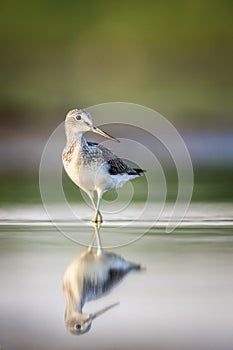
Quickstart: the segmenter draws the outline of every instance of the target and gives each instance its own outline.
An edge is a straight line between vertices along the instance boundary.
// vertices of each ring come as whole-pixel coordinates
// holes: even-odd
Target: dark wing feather
[[[98,143],[87,141],[88,146],[98,146]]]
[[[132,175],[136,175],[140,176],[141,174],[145,172],[145,170],[140,169],[132,168],[125,163],[122,159],[117,157],[112,151],[106,148],[100,144],[92,142],[88,142],[88,145],[93,146],[95,146],[101,151],[104,158],[109,167],[108,171],[110,175],[125,174]]]
[[[110,265],[107,271],[103,266],[104,271],[103,275],[100,269],[101,274],[97,276],[95,275],[90,278],[85,278],[85,276],[83,280],[82,301],[82,307],[85,302],[98,299],[110,291],[120,283],[129,272],[134,270],[137,271],[141,270],[141,265],[133,263],[125,260],[119,256],[112,253],[104,253],[109,257],[113,257],[113,259],[115,255],[115,260],[110,260]]]
[[[123,160],[119,158],[115,158],[115,159],[108,160],[107,162],[109,166],[109,171],[110,175],[124,174],[133,175],[140,175],[140,172],[128,166]]]

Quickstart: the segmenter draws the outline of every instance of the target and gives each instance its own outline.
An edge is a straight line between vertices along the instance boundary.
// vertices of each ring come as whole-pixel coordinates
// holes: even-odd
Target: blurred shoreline
[[[171,2],[151,2],[146,5],[136,0],[132,6],[126,3],[117,4],[106,2],[66,2],[59,0],[55,2],[38,1],[33,4],[28,0],[5,2],[1,5],[0,40],[3,53],[0,57],[1,78],[0,109],[1,126],[0,131],[0,177],[1,183],[0,202],[11,201],[39,201],[38,176],[41,155],[48,139],[56,127],[62,122],[67,111],[72,108],[82,108],[112,101],[132,102],[156,110],[173,124],[183,138],[190,153],[194,168],[195,191],[194,198],[228,200],[232,199],[233,137],[233,72],[232,68],[233,56],[232,38],[233,34],[233,2],[227,1],[221,2],[206,0]],[[168,181],[175,189],[176,173],[168,153],[157,142],[153,142],[144,135],[137,134],[136,139],[153,151],[163,169],[168,168]],[[54,145],[53,155],[60,156],[62,149],[61,145]],[[109,114],[109,124],[118,119]],[[116,130],[115,136],[126,137],[127,132],[118,135]],[[151,169],[149,161],[145,168]],[[53,160],[49,165],[53,171]],[[138,121],[144,118],[139,114]],[[91,136],[90,140],[99,141]],[[175,198],[172,193],[169,198]],[[137,152],[135,159],[139,158]]]
[[[220,131],[214,130],[211,132],[206,132],[202,131],[183,132],[181,135],[190,154],[193,166],[202,167],[207,167],[211,166],[216,167],[233,167],[233,131]],[[36,172],[39,166],[42,153],[49,136],[47,131],[44,136],[40,135],[17,134],[14,137],[10,136],[5,139],[3,137],[0,141],[0,175],[6,173],[13,171],[23,171],[27,170],[31,172]],[[163,163],[169,167],[169,158],[165,150],[158,148],[156,150],[157,145],[151,145],[154,155],[159,155]],[[145,145],[147,144],[147,140],[140,138],[140,142]],[[90,140],[96,141],[95,136],[90,136]],[[55,155],[58,151],[56,146],[53,151]],[[151,164],[149,162],[147,168],[151,168]],[[51,163],[51,172],[53,167],[53,163]],[[137,140],[137,134],[134,139]]]

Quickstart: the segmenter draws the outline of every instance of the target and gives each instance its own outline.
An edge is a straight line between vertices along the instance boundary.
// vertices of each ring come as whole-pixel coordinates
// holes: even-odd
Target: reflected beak
[[[90,319],[93,320],[101,315],[112,308],[120,304],[119,303],[119,302],[112,304],[102,309],[95,313],[91,314],[90,315]]]
[[[96,127],[93,127],[91,130],[95,133],[97,133],[104,137],[112,140],[117,142],[121,142],[119,140],[108,134],[100,129]]]

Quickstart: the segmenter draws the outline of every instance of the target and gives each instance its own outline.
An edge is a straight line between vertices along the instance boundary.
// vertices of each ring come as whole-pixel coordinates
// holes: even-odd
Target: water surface
[[[142,237],[133,243],[116,248],[106,248],[107,251],[112,251],[128,260],[141,264],[146,269],[131,273],[114,289],[106,296],[98,300],[87,303],[84,308],[86,312],[92,312],[115,302],[121,302],[118,306],[94,321],[91,330],[83,336],[76,336],[69,333],[65,327],[64,316],[66,303],[62,287],[63,276],[68,264],[84,251],[86,247],[75,243],[64,236],[49,220],[41,206],[20,206],[1,209],[0,232],[0,274],[1,278],[0,301],[0,346],[4,349],[139,349],[233,349],[233,235],[232,204],[194,203],[190,208],[184,221],[172,234],[165,234],[165,228],[169,214],[169,207],[157,223],[151,227],[154,217],[148,212],[144,220],[132,221],[133,209],[131,208],[124,220],[109,215],[100,232],[103,243],[107,246],[121,242],[130,242],[144,233]],[[89,221],[92,213],[88,209],[83,213],[84,221],[80,222],[70,221],[57,209],[59,227],[68,228],[71,238],[86,243],[92,236],[93,228]]]

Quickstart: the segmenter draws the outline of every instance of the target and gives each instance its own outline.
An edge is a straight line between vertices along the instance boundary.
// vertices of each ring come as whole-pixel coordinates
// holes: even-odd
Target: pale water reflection
[[[97,224],[93,224],[94,228],[94,234],[87,249],[72,262],[66,269],[63,280],[63,287],[66,297],[66,304],[65,321],[67,329],[72,333],[78,335],[84,334],[90,330],[92,322],[95,319],[118,304],[118,303],[111,304],[96,312],[88,313],[84,313],[83,309],[86,302],[98,299],[110,292],[113,288],[117,286],[130,271],[142,269],[140,265],[126,260],[121,256],[114,253],[107,252],[102,248],[100,236],[100,226]]]
[[[166,222],[165,216],[140,239],[129,245],[106,249],[105,253],[110,251],[132,262],[141,263],[147,270],[128,274],[126,278],[102,298],[86,302],[83,308],[83,313],[92,314],[120,300],[120,305],[113,308],[94,321],[91,330],[81,337],[74,336],[67,330],[64,320],[64,312],[66,308],[66,301],[62,286],[63,277],[67,266],[85,251],[86,247],[76,244],[64,237],[52,224],[39,206],[0,208],[0,347],[7,350],[60,350],[64,349],[71,350],[135,350],[139,349],[150,350],[203,350],[233,350],[233,224],[231,203],[196,203],[191,206],[183,224],[173,234],[167,235],[164,229]],[[145,230],[147,223],[142,221],[120,228],[121,220],[117,217],[103,224],[100,232],[103,243],[123,241],[130,241]],[[73,238],[77,238],[84,242],[90,242],[93,234],[93,228],[85,221],[81,223],[71,222],[58,211],[58,218],[63,226],[68,224],[73,233]],[[148,212],[146,220],[151,219]]]

